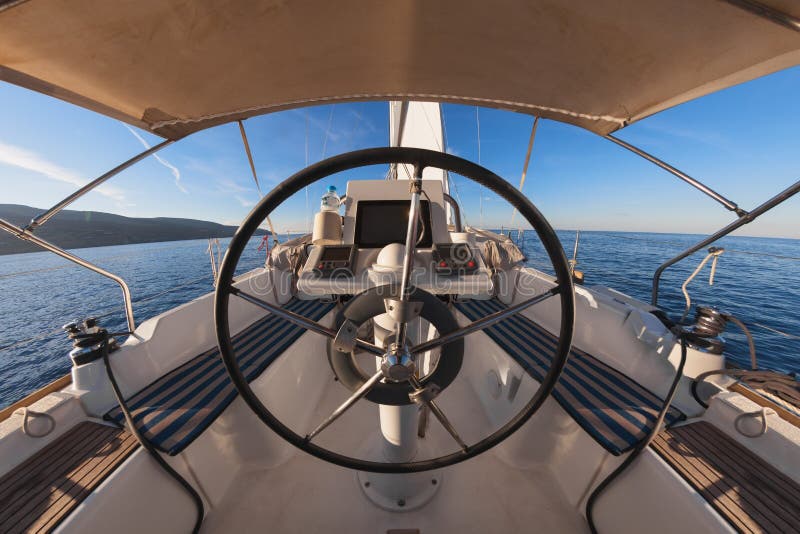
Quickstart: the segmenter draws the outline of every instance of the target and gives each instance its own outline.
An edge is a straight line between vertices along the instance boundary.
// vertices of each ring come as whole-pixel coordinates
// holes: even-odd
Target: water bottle
[[[321,199],[321,211],[333,211],[338,212],[340,203],[340,197],[337,195],[335,186],[331,185]]]

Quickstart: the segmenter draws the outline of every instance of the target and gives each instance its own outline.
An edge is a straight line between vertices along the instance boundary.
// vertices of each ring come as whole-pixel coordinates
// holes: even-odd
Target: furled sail
[[[441,110],[440,104],[436,102],[402,101],[391,101],[390,106],[390,146],[396,146],[420,148],[444,152],[445,148]],[[426,168],[423,172],[423,179],[434,179],[442,182],[444,192],[449,193],[448,179],[446,171],[433,168]],[[413,166],[406,164],[399,164],[392,167],[392,179],[410,179],[413,175]]]

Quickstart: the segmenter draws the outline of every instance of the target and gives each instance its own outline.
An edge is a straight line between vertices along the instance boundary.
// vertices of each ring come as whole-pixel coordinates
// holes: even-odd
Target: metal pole
[[[122,290],[124,301],[128,330],[134,333],[135,325],[132,304],[131,294],[128,286],[122,278],[109,272],[46,241],[30,233],[26,230],[16,226],[0,218],[0,229],[4,230],[18,238],[32,243],[59,256],[108,278],[116,282]]]
[[[107,172],[79,189],[75,192],[64,199],[45,212],[35,217],[25,228],[25,230],[31,232],[45,223],[67,206],[108,180],[134,164],[166,147],[174,142],[173,140],[166,140],[144,151]]]
[[[419,213],[421,190],[422,192],[422,168],[416,167],[414,172],[415,178],[410,184],[411,194],[410,206],[405,247],[405,251],[399,297],[401,301],[407,301],[409,297],[410,287],[410,280],[414,264],[415,251],[417,240],[417,232]],[[396,340],[397,346],[401,348],[404,346],[406,335],[406,322],[400,320],[397,324],[397,336]]]
[[[768,211],[800,192],[800,180],[792,185],[740,218],[726,226],[717,232],[661,265],[655,272],[653,277],[651,301],[653,306],[657,306],[660,277],[665,269],[732,232],[742,226],[751,222],[764,213]]]
[[[647,160],[670,173],[694,187],[721,204],[727,209],[734,212],[740,217],[746,216],[747,212],[743,209],[739,208],[737,204],[731,201],[704,184],[665,162],[638,148],[620,139],[609,134],[604,136],[607,139]]]
[[[245,150],[254,180],[258,190],[259,194],[263,197],[257,175],[248,139],[241,119],[238,123]],[[270,232],[273,238],[275,243],[279,243],[275,229],[269,216],[267,216],[266,220],[268,224]],[[288,235],[286,240],[289,240]]]
[[[524,186],[531,155],[539,120],[539,116],[536,116],[533,123],[528,145],[519,186],[518,188],[521,193]],[[511,218],[510,225],[513,225],[515,216],[517,211],[514,207]]]
[[[455,232],[461,233],[463,231],[462,227],[460,207],[453,197],[446,193],[443,193],[444,200],[450,205],[453,211],[455,220],[454,223]]]
[[[579,243],[580,234],[580,230],[576,230],[576,236],[574,246],[572,259],[569,262],[570,268],[572,273],[574,274],[575,268],[578,262],[577,259]]]
[[[773,8],[755,0],[723,0],[728,3],[750,12],[765,19],[795,31],[800,32],[800,18],[791,15]]]

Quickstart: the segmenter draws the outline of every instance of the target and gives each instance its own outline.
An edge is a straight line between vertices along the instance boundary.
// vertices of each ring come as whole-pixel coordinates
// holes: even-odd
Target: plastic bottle
[[[336,186],[331,185],[321,199],[321,211],[333,211],[338,212],[340,203],[340,198],[336,192]]]

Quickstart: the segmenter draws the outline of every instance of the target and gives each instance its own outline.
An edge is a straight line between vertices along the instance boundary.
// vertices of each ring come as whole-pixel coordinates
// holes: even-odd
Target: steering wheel
[[[552,391],[567,359],[573,335],[575,308],[572,278],[563,248],[551,226],[534,205],[513,186],[486,168],[450,154],[415,148],[389,147],[360,150],[332,157],[305,168],[277,186],[255,206],[234,235],[221,265],[215,293],[214,316],[217,339],[222,358],[235,387],[253,412],[278,435],[307,453],[337,465],[362,471],[385,473],[419,472],[449,466],[483,453],[501,442],[521,427],[541,406]],[[333,174],[365,166],[390,163],[413,165],[415,178],[409,181],[411,191],[411,208],[405,253],[403,279],[400,287],[374,288],[355,296],[337,318],[337,331],[234,287],[233,277],[243,251],[260,224],[284,201],[307,186]],[[551,289],[460,328],[449,308],[436,297],[410,285],[410,272],[413,267],[417,218],[422,171],[427,167],[435,167],[469,178],[507,200],[532,226],[542,243],[556,275],[556,285]],[[354,393],[324,421],[306,435],[298,434],[276,417],[252,391],[237,362],[231,338],[228,309],[231,295],[261,307],[281,318],[329,339],[329,351],[346,357],[358,349],[382,357],[381,369],[370,377],[352,375],[345,385]],[[460,368],[465,336],[484,329],[551,297],[558,295],[561,317],[558,342],[551,366],[530,401],[502,427],[474,444],[465,444],[434,399],[440,390],[451,382]],[[312,439],[361,398],[384,404],[407,404],[406,400],[427,406],[459,445],[460,451],[429,459],[397,463],[370,461],[341,454],[315,444]],[[357,337],[359,322],[378,313],[387,313],[398,322],[392,341],[383,347]],[[437,328],[438,337],[413,346],[407,345],[405,332],[407,323],[419,316],[428,320]],[[417,377],[416,357],[436,348],[442,350],[436,370],[421,380]],[[337,377],[343,371],[331,362]],[[376,292],[387,298],[375,299]]]

